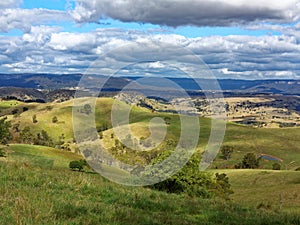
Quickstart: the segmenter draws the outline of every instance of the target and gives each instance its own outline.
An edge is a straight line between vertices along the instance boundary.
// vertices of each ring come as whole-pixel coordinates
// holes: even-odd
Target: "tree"
[[[2,118],[4,119],[0,119],[0,143],[3,144],[7,144],[10,139],[11,139],[11,135],[9,131],[10,127],[11,127],[11,123],[9,121],[5,121],[8,119],[6,118]]]
[[[221,150],[222,156],[225,160],[229,160],[230,159],[233,152],[233,147],[225,145],[226,146],[222,146]]]
[[[5,154],[1,148],[0,151],[0,157],[6,157]]]
[[[32,118],[33,123],[37,123],[38,121],[37,120],[37,116],[35,115],[33,115]]]
[[[69,164],[69,168],[73,170],[77,170],[76,169],[81,172],[83,170],[83,166],[81,162],[77,161],[71,161]]]
[[[30,127],[26,126],[28,127],[26,127],[21,131],[20,136],[22,142],[27,144],[32,143],[33,139],[33,134],[31,132]]]
[[[91,113],[92,113],[92,108],[90,104],[85,104],[83,108],[83,113],[84,113],[88,115]]]
[[[243,168],[254,169],[259,167],[259,160],[254,153],[247,153],[244,157],[242,162],[242,166]]]
[[[73,170],[83,171],[83,167],[88,165],[86,161],[87,160],[82,160],[82,159],[78,161],[71,161],[69,165],[69,168]]]
[[[56,117],[55,115],[52,119],[52,123],[57,123],[58,121],[57,115]]]
[[[272,169],[275,170],[281,170],[281,165],[279,163],[275,163],[272,165]]]

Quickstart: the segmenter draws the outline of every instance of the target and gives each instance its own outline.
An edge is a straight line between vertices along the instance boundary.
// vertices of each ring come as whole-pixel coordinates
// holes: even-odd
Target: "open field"
[[[209,225],[218,224],[230,225],[251,224],[299,224],[300,220],[299,216],[262,209],[247,208],[238,204],[216,199],[192,198],[188,196],[163,193],[146,188],[136,187],[126,187],[114,184],[101,177],[100,175],[86,172],[72,172],[62,163],[50,168],[43,167],[44,161],[39,161],[35,159],[31,162],[16,161],[13,153],[4,161],[0,161],[0,224],[123,224],[205,224]],[[77,155],[55,155],[52,149],[29,146],[14,145],[9,148],[18,153],[25,151],[34,154],[38,153],[45,159],[56,161],[62,157],[68,160],[75,159]],[[237,181],[233,178],[233,183]]]
[[[228,123],[223,145],[231,146],[234,150],[229,160],[224,160],[220,153],[210,168],[210,172],[226,173],[229,177],[234,194],[230,196],[232,202],[220,200],[208,200],[180,195],[162,193],[144,188],[128,188],[113,184],[98,175],[90,172],[81,173],[69,171],[68,167],[69,161],[81,159],[81,156],[68,152],[47,147],[19,144],[13,144],[8,147],[3,147],[8,157],[0,159],[1,180],[3,184],[0,189],[2,201],[0,205],[2,212],[1,218],[11,224],[33,224],[40,223],[73,224],[140,224],[174,224],[201,224],[257,224],[257,220],[264,224],[300,224],[299,218],[292,215],[300,212],[300,195],[299,191],[300,185],[299,173],[294,170],[300,167],[300,128],[277,128],[263,129]],[[65,141],[73,144],[73,130],[72,111],[73,101],[69,101],[61,103],[38,103],[20,104],[6,109],[12,110],[16,107],[28,107],[27,111],[7,117],[13,124],[20,123],[20,131],[28,126],[34,135],[44,129],[54,141],[62,134],[66,137]],[[131,109],[130,122],[130,127],[133,134],[138,140],[149,137],[149,122],[156,117],[168,121],[166,139],[171,140],[176,144],[180,135],[180,122],[176,114],[154,112],[134,105]],[[110,98],[102,98],[97,100],[96,111],[96,123],[97,129],[102,130],[103,136],[102,141],[107,148],[114,148],[117,138],[110,124],[111,108],[114,100]],[[233,169],[236,164],[242,161],[244,155],[252,151],[257,156],[264,154],[279,158],[282,171],[271,171],[274,161],[261,159],[259,169],[255,170],[239,170]],[[207,143],[210,132],[211,120],[207,118],[200,118],[200,136],[197,151],[203,151]],[[116,156],[120,159],[130,163],[140,162],[145,164],[145,155],[140,155],[133,152],[117,151]],[[167,142],[164,142],[157,149],[164,150]],[[33,123],[32,118],[35,114],[37,118],[37,123]],[[11,192],[7,192],[15,185],[18,187]],[[58,121],[53,124],[52,119],[56,116]],[[37,201],[45,198],[49,205],[44,202]],[[15,206],[10,208],[11,202],[15,200]],[[282,208],[280,211],[280,199],[280,195],[282,200]],[[82,114],[82,118],[90,116]]]
[[[224,141],[224,145],[229,145],[233,147],[234,151],[231,159],[227,161],[217,158],[214,165],[223,168],[231,168],[237,163],[241,161],[242,157],[248,152],[252,152],[258,155],[263,154],[272,155],[282,159],[282,168],[287,169],[295,169],[300,167],[300,147],[298,143],[300,139],[300,128],[261,129],[228,123]],[[9,116],[13,124],[20,123],[20,129],[24,129],[28,125],[34,135],[42,130],[45,130],[54,141],[58,141],[59,136],[64,134],[66,142],[73,143],[73,128],[72,124],[77,122],[72,120],[72,112],[73,100],[61,103],[54,103],[40,104],[34,103],[26,104],[31,109],[16,116]],[[132,133],[138,138],[146,138],[150,135],[148,125],[150,120],[155,117],[159,117],[163,119],[168,118],[169,122],[167,135],[167,139],[177,140],[180,135],[180,122],[178,119],[178,115],[165,113],[154,113],[149,110],[135,106],[133,106],[131,110],[130,120]],[[113,131],[110,129],[111,125],[110,119],[111,115],[111,108],[114,100],[109,98],[102,98],[97,101],[96,110],[96,125],[98,130],[104,128],[109,130],[104,131],[104,137],[103,141],[108,147],[113,147],[114,142],[117,137],[111,138]],[[200,132],[199,145],[198,149],[202,152],[205,147],[210,133],[210,119],[200,118]],[[261,161],[261,168],[271,169],[274,162]],[[38,123],[33,123],[32,118],[35,114],[37,118]],[[53,123],[52,118],[57,116],[58,122]],[[82,115],[82,117],[86,116],[88,119],[89,115]]]
[[[300,214],[300,194],[299,190],[300,186],[300,176],[299,172],[293,171],[283,171],[261,170],[212,170],[212,172],[224,172],[229,176],[234,194],[230,196],[233,201],[242,205],[247,206],[258,207],[263,204],[266,210],[280,210],[280,197],[282,200],[282,211],[289,212],[294,212]]]

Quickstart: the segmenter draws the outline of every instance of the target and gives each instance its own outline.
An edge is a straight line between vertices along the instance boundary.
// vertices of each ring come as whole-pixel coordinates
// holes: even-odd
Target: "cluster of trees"
[[[194,155],[184,167],[180,171],[169,178],[159,183],[149,186],[150,188],[171,193],[185,193],[191,196],[199,196],[209,198],[214,196],[218,196],[227,199],[233,192],[229,183],[229,179],[226,174],[222,173],[222,174],[217,173],[215,174],[204,172],[199,171],[200,156]],[[155,164],[165,159],[171,152],[165,151],[157,156],[152,160],[151,164]],[[148,175],[148,171],[138,168],[131,172],[138,175],[148,176],[152,176],[153,172],[152,170]],[[167,164],[162,168],[158,169],[159,174],[164,174],[169,172],[169,169],[173,168],[173,162],[170,162],[171,165]],[[182,160],[178,154],[178,161]]]
[[[10,141],[12,137],[10,131],[11,123],[8,121],[7,120],[6,116],[5,118],[0,119],[0,144],[6,144]]]

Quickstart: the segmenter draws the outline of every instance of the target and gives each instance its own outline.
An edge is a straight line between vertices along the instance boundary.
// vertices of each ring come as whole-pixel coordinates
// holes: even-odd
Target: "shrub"
[[[259,160],[254,153],[247,153],[244,157],[242,163],[242,167],[248,169],[254,169],[259,167]]]
[[[225,160],[229,160],[233,152],[233,147],[229,146],[222,146],[221,150],[222,156]]]
[[[57,123],[58,121],[57,115],[56,117],[55,115],[52,119],[52,123]]]
[[[8,119],[7,118],[4,118],[0,119],[0,143],[3,144],[7,144],[10,139],[11,141],[11,135],[9,131],[10,127],[11,127],[11,123],[9,121],[5,121]]]
[[[166,180],[156,184],[152,185],[151,188],[170,193],[186,193],[191,196],[200,196],[205,198],[209,198],[214,195],[227,198],[228,195],[232,193],[227,175],[225,174],[218,174],[214,175],[210,173],[204,172],[199,172],[199,161],[200,163],[199,157],[193,156],[190,160],[179,172],[175,174],[171,177]],[[154,159],[151,163],[154,164],[162,160],[169,155],[167,151]],[[140,173],[147,176],[147,171],[135,171],[139,174]],[[161,169],[168,172],[169,168],[167,168],[168,165]],[[169,165],[171,169],[173,166],[172,161]]]
[[[35,115],[33,115],[32,119],[33,123],[37,123],[38,121],[37,120],[37,116]]]
[[[0,157],[6,157],[5,154],[1,148],[0,151]]]
[[[272,165],[272,169],[275,170],[281,170],[281,165],[279,163],[275,163]]]
[[[86,161],[87,160],[82,160],[82,159],[78,161],[71,161],[69,165],[69,168],[73,170],[83,171],[83,167],[88,165]]]
[[[81,162],[77,161],[71,161],[69,165],[69,168],[73,170],[74,170],[78,169],[76,170],[81,171],[83,170],[83,166]]]

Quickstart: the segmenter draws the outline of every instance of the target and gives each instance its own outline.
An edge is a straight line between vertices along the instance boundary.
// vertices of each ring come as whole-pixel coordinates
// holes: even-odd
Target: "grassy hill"
[[[300,200],[299,189],[300,185],[299,172],[295,172],[296,168],[300,167],[300,128],[261,129],[228,123],[225,137],[224,144],[233,147],[232,157],[227,161],[218,156],[211,167],[211,172],[225,172],[229,177],[235,194],[231,196],[233,203],[216,200],[193,199],[184,195],[170,195],[143,188],[127,188],[110,183],[96,174],[71,172],[68,168],[69,161],[80,159],[80,156],[67,152],[46,147],[27,145],[12,145],[6,149],[8,157],[0,160],[0,179],[3,184],[0,188],[2,200],[0,225],[6,220],[13,224],[54,224],[176,224],[259,224],[257,220],[264,224],[300,224],[299,217],[289,216],[278,213],[280,203],[279,196],[283,199],[282,211],[289,213],[299,213]],[[14,124],[20,123],[21,130],[28,126],[35,135],[42,130],[46,131],[55,142],[63,133],[67,142],[73,143],[72,112],[73,101],[69,101],[61,103],[23,103],[11,102],[1,102],[0,108],[9,114],[8,119]],[[130,117],[130,126],[134,135],[139,138],[147,138],[150,134],[148,126],[152,118],[159,117],[169,122],[167,129],[167,139],[177,141],[180,134],[180,122],[177,115],[162,113],[154,113],[149,110],[133,106]],[[98,129],[107,128],[103,133],[103,142],[109,148],[114,147],[116,138],[110,125],[111,108],[114,100],[109,98],[102,98],[97,100],[96,111],[96,125]],[[255,155],[265,154],[280,158],[283,171],[271,171],[272,165],[275,161],[261,160],[259,170],[234,170],[234,165],[242,160],[244,155],[252,151]],[[200,137],[197,151],[204,151],[210,132],[210,119],[200,117]],[[121,159],[137,162],[144,162],[142,156],[126,152],[117,156]],[[14,197],[18,199],[14,208],[10,207]],[[33,123],[32,118],[35,114],[37,118],[38,123]],[[20,111],[12,116],[12,111],[16,108]],[[52,119],[56,116],[58,121],[53,124]],[[24,112],[23,107],[29,108]],[[39,199],[46,200],[38,203]],[[13,190],[15,184],[17,190]],[[244,208],[249,206],[253,209]],[[33,194],[30,189],[34,190]],[[45,201],[49,202],[48,206]]]
[[[291,212],[300,213],[300,195],[299,191],[300,185],[300,179],[299,172],[293,171],[283,171],[261,170],[244,170],[213,170],[210,172],[224,172],[229,176],[231,185],[234,192],[231,198],[233,201],[245,206],[261,207],[267,210],[276,210],[280,209],[280,198],[283,201],[282,210],[286,212]]]
[[[247,208],[231,202],[215,199],[192,198],[186,195],[179,195],[163,193],[146,188],[121,186],[108,181],[97,174],[86,172],[73,172],[68,169],[66,162],[79,157],[71,153],[59,153],[53,149],[36,146],[12,145],[7,150],[8,157],[0,162],[0,224],[123,224],[203,224],[207,225],[220,224],[228,225],[253,224],[299,224],[300,218],[295,214],[288,214],[262,209]],[[25,161],[19,159],[20,154],[30,154],[35,157],[27,157]],[[44,167],[46,160],[55,162],[53,167]]]
[[[282,160],[281,164],[283,169],[289,169],[293,170],[300,167],[300,145],[298,144],[300,139],[300,128],[263,129],[248,127],[231,123],[228,123],[224,141],[224,145],[228,145],[233,147],[234,151],[230,160],[226,161],[218,157],[211,168],[233,168],[236,163],[240,162],[244,155],[250,151],[258,155],[263,154],[271,155]],[[59,137],[64,134],[66,142],[73,143],[73,127],[72,114],[73,100],[61,103],[49,103],[43,104],[33,103],[27,104],[15,102],[1,102],[0,107],[10,107],[10,112],[15,108],[21,108],[26,107],[30,109],[24,112],[20,111],[17,115],[11,115],[9,118],[13,124],[20,123],[20,129],[24,129],[28,125],[32,133],[35,135],[42,130],[45,130],[54,141],[58,141]],[[146,138],[150,135],[148,125],[150,120],[155,117],[159,117],[163,119],[168,118],[170,125],[168,125],[167,139],[171,139],[176,142],[180,134],[180,122],[177,115],[162,113],[153,113],[149,110],[138,107],[132,107],[130,116],[131,130],[138,138]],[[109,129],[103,133],[104,137],[103,142],[110,147],[114,146],[115,138],[111,138],[113,131],[110,129],[111,125],[111,108],[114,100],[110,98],[101,98],[97,100],[96,109],[96,125],[99,130],[105,127]],[[198,150],[203,151],[207,143],[208,138],[210,134],[210,119],[204,118],[200,118],[200,134]],[[261,160],[261,168],[271,169],[274,162]],[[32,118],[36,114],[37,123],[33,123]],[[51,121],[56,115],[58,122],[54,123]]]

